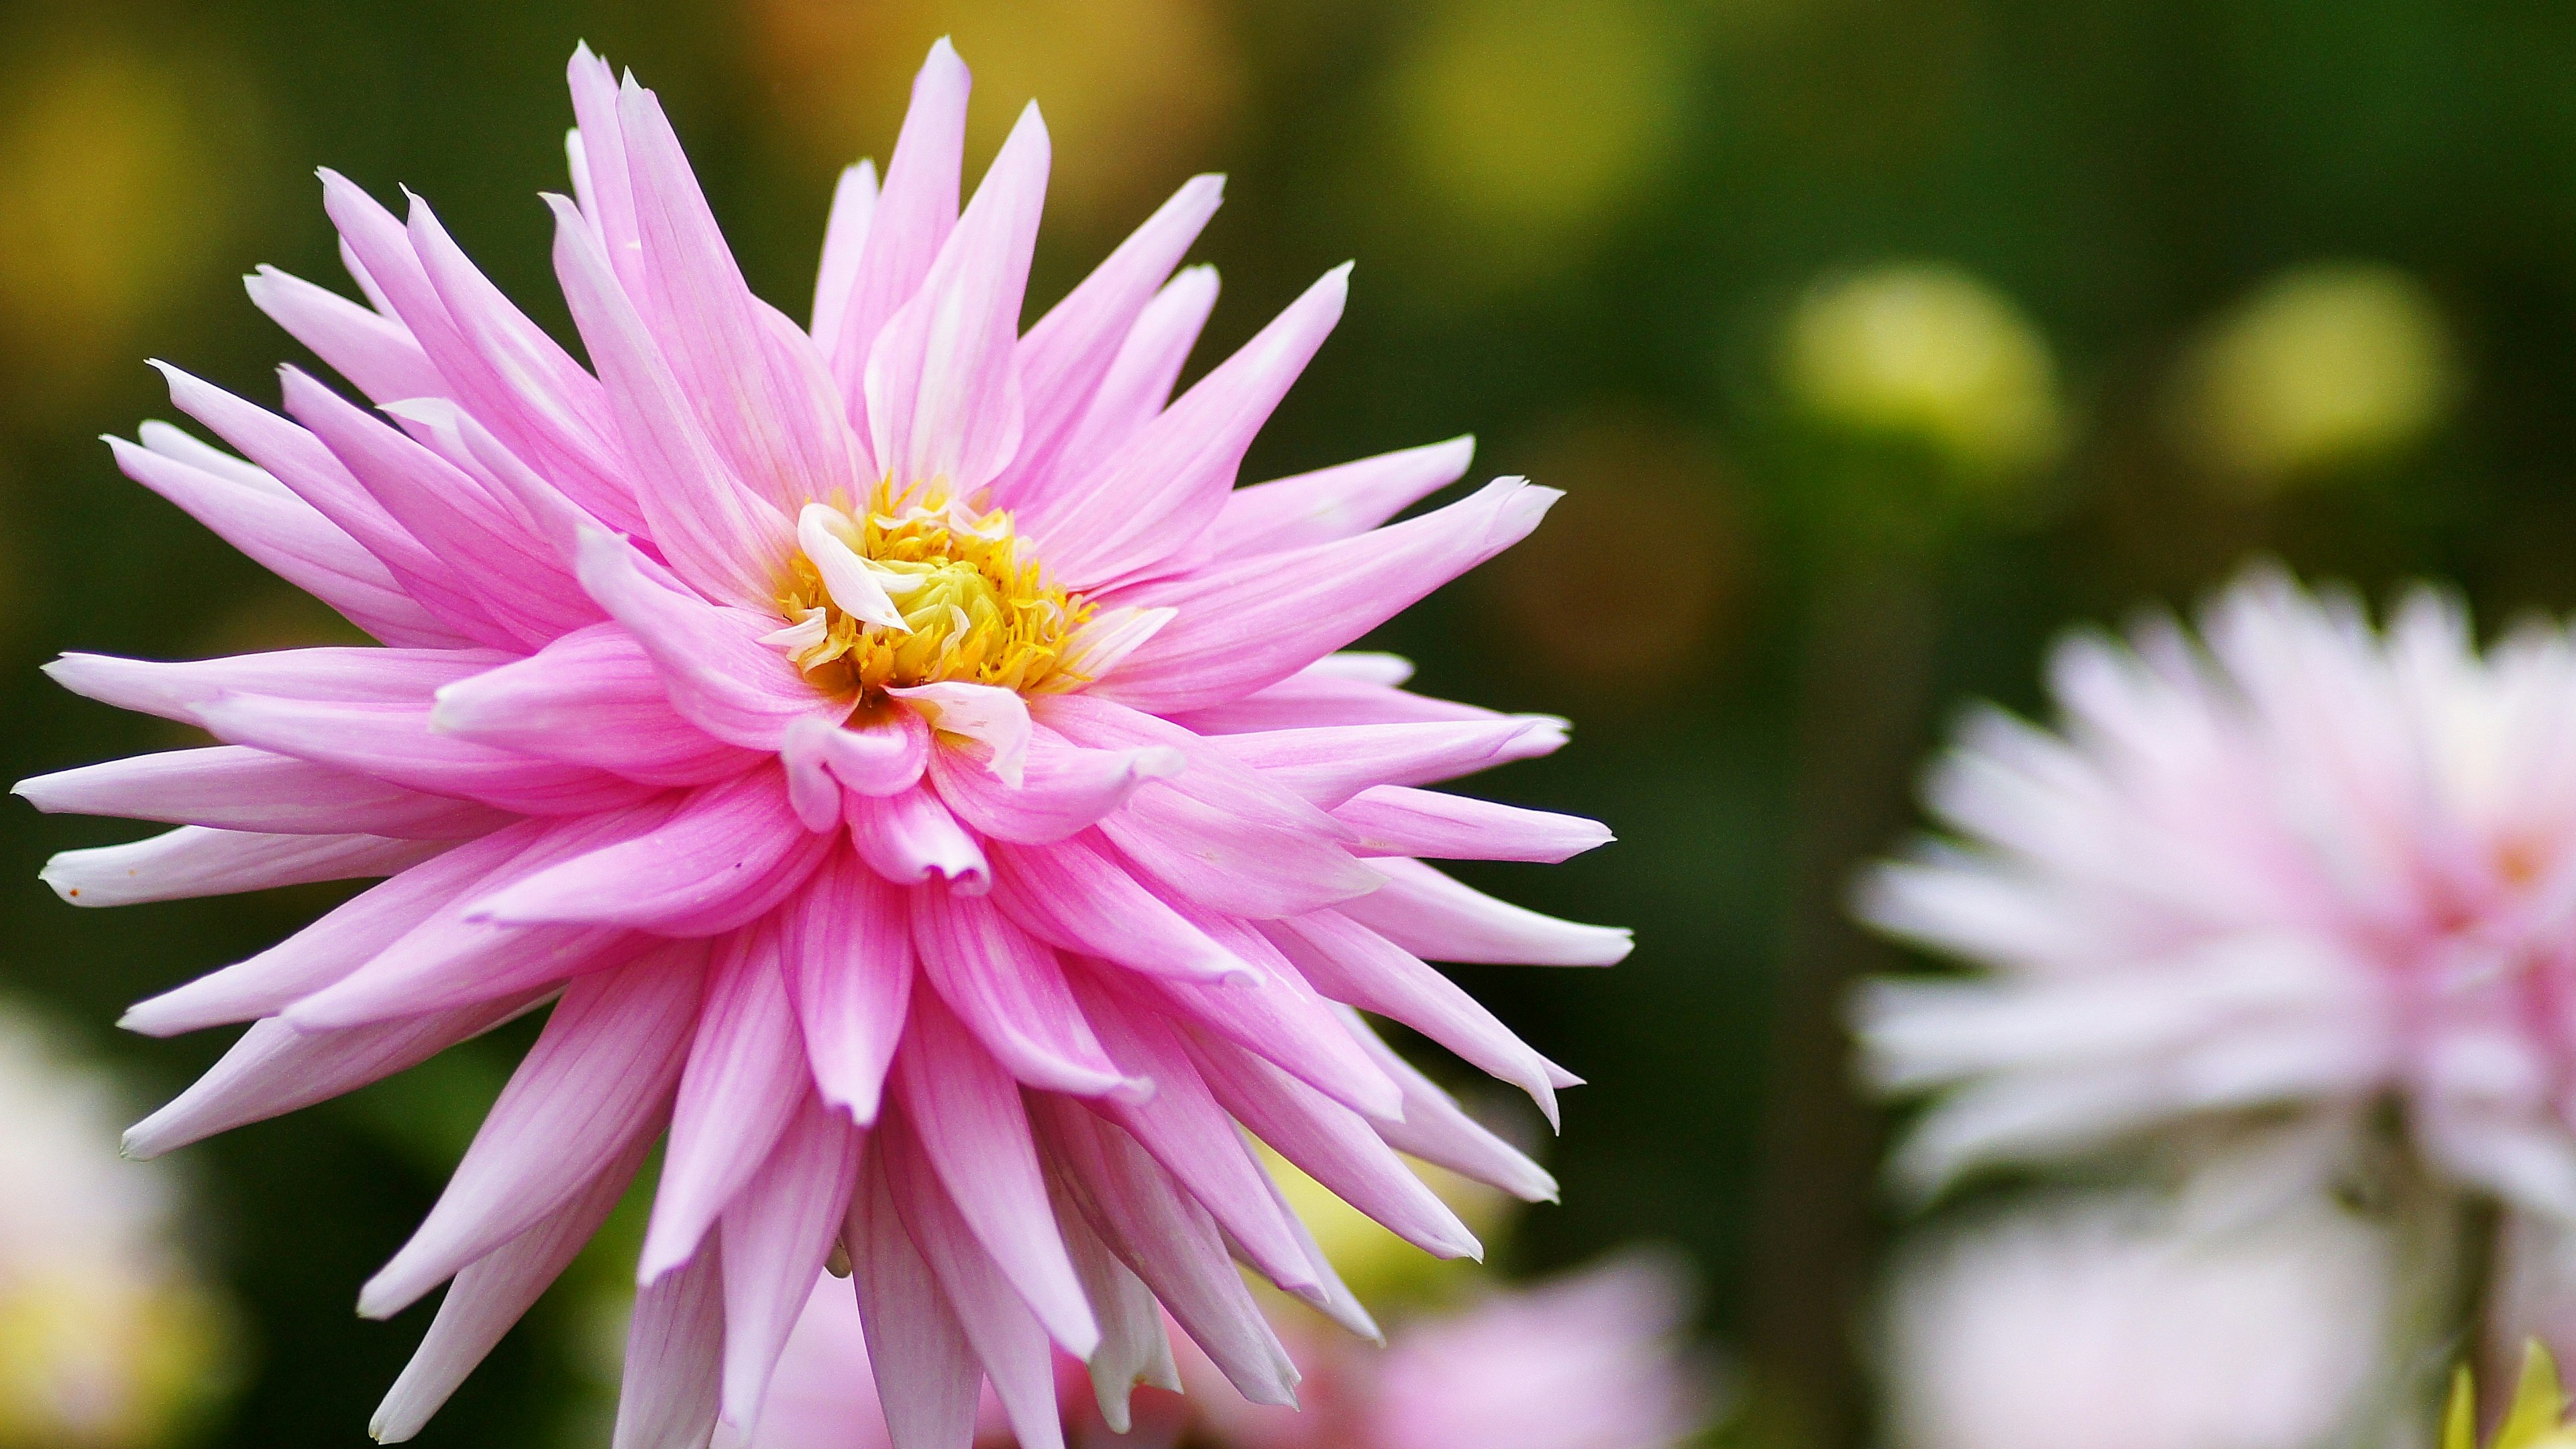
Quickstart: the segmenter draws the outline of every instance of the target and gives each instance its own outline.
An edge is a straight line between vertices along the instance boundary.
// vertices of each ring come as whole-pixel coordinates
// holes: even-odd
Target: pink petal
[[[903,893],[847,853],[835,851],[785,912],[782,948],[789,965],[797,1014],[815,1084],[825,1102],[846,1112],[861,1126],[876,1121],[887,1071],[897,1047],[909,1007],[915,964]]]
[[[710,935],[749,923],[783,900],[818,866],[831,841],[802,829],[787,801],[783,770],[771,764],[692,792],[669,821],[650,833],[557,865],[481,900],[470,917],[504,924],[579,923],[620,925],[668,935]]]
[[[767,306],[751,295],[657,98],[629,77],[620,89],[619,119],[642,250],[642,273],[653,334],[683,396],[693,403],[705,434],[732,465],[734,475],[790,515],[804,502],[859,495],[875,476],[858,458],[831,376],[820,353],[798,328],[772,326]]]
[[[686,1268],[640,1291],[629,1323],[612,1449],[707,1449],[718,1416],[726,1321],[722,1266],[717,1252],[703,1253]]]
[[[930,731],[917,713],[908,709],[885,710],[854,729],[835,725],[825,716],[806,716],[791,723],[781,740],[780,755],[787,772],[792,804],[808,828],[825,831],[844,820],[843,790],[869,796],[887,796],[907,791],[923,774],[930,754]]]
[[[995,842],[989,852],[994,871],[993,900],[1007,916],[1033,935],[1061,949],[1097,956],[1129,969],[1191,981],[1253,980],[1256,973],[1134,880],[1096,831],[1038,848]]]
[[[911,918],[914,941],[925,976],[971,1032],[1014,1077],[1034,1087],[1086,1096],[1113,1093],[1134,1095],[1147,1090],[1109,1059],[1069,990],[1054,951],[1010,923],[989,901],[930,888],[913,892]]]
[[[1088,1358],[1100,1335],[1054,1227],[1019,1087],[934,995],[923,995],[914,1001],[913,1022],[895,1064],[894,1087],[907,1127],[976,1239],[1051,1338],[1077,1357]],[[906,1204],[906,1220],[926,1254],[933,1250]],[[905,1184],[897,1177],[898,1203]]]
[[[915,294],[889,317],[869,350],[864,376],[869,434],[879,468],[899,487],[944,478],[954,497],[970,497],[1006,465],[1020,446],[1023,424],[1019,374],[1014,360],[1019,316],[1043,198],[1050,153],[1046,132],[1034,103],[1026,108]]]
[[[263,264],[244,283],[255,305],[375,402],[446,395],[449,387],[406,326],[309,282]]]
[[[448,1011],[340,1031],[303,1032],[273,1018],[255,1022],[209,1070],[179,1096],[125,1132],[120,1152],[130,1159],[145,1160],[242,1125],[271,1118],[349,1092],[410,1067],[459,1042],[474,1037],[541,1004],[550,993],[540,989]]]
[[[620,91],[615,71],[584,43],[577,46],[568,66],[567,77],[578,125],[580,167],[575,179],[583,185],[584,219],[603,254],[614,263],[614,277],[630,297],[640,299],[647,293],[642,273],[642,249],[619,109]]]
[[[679,380],[609,266],[589,225],[560,196],[551,198],[558,220],[554,256],[567,301],[607,390],[643,517],[655,542],[681,576],[702,593],[728,603],[764,609],[774,601],[773,571],[783,565],[793,549],[791,519],[774,504],[744,486],[701,424]]]
[[[1572,923],[1536,913],[1484,895],[1419,862],[1400,858],[1381,858],[1372,862],[1389,876],[1389,884],[1375,895],[1345,905],[1342,913],[1423,959],[1466,963],[1607,966],[1624,959],[1634,945],[1629,930]]]
[[[892,796],[876,797],[853,793],[844,797],[845,817],[851,839],[861,860],[889,881],[906,886],[919,886],[939,877],[953,893],[978,896],[991,888],[990,866],[975,839],[964,830],[931,790],[918,785]]]
[[[878,200],[877,177],[873,161],[864,160],[843,170],[836,183],[827,220],[808,331],[828,356],[837,345],[844,316]]]
[[[1469,1116],[1444,1091],[1385,1044],[1358,1014],[1345,1008],[1344,1016],[1354,1036],[1404,1091],[1404,1114],[1401,1120],[1372,1123],[1382,1140],[1401,1152],[1507,1191],[1526,1201],[1557,1201],[1558,1187],[1553,1175]]]
[[[1219,276],[1214,266],[1200,265],[1181,270],[1155,295],[1120,342],[1085,409],[1060,446],[1021,490],[1027,507],[1044,503],[1083,483],[1162,412],[1219,296]]]
[[[1011,468],[995,481],[996,499],[1015,508],[1038,494],[1022,492],[1019,480],[1053,476],[1056,451],[1071,436],[1144,309],[1216,210],[1222,198],[1223,177],[1203,175],[1191,179],[1025,334],[1016,350],[1028,407],[1023,444]],[[1168,396],[1168,379],[1154,406]]]
[[[1220,704],[1177,712],[1170,719],[1177,725],[1208,735],[1326,726],[1498,719],[1495,711],[1409,692],[1385,680],[1349,676],[1333,670],[1337,661],[1376,656],[1332,654],[1297,673],[1243,697]]]
[[[45,667],[45,673],[73,693],[115,706],[200,725],[199,707],[230,693],[319,701],[362,702],[426,701],[443,685],[509,661],[513,656],[498,651],[322,647],[179,662],[145,661],[90,654],[67,654]]]
[[[366,1317],[389,1317],[459,1270],[562,1207],[663,1125],[697,1011],[705,950],[694,943],[672,943],[624,967],[580,978],[567,988],[539,1037],[495,1103],[439,1201],[411,1240],[364,1288],[359,1307]]]
[[[1179,751],[1165,745],[1129,750],[1090,750],[1070,745],[1049,733],[1032,740],[1021,778],[1016,784],[997,777],[988,763],[952,746],[931,752],[931,774],[944,802],[970,827],[994,839],[1025,844],[1044,844],[1064,840],[1118,810],[1144,784],[1181,775],[1188,761]]]
[[[1157,713],[1207,708],[1276,683],[1357,638],[1438,587],[1526,536],[1559,493],[1507,478],[1443,509],[1357,537],[1266,556],[1113,596],[1115,602],[1177,607],[1181,615],[1128,658],[1115,674],[1092,685],[1091,694]]]
[[[1099,827],[1139,870],[1180,897],[1214,911],[1256,919],[1298,915],[1363,896],[1380,887],[1380,877],[1330,839],[1253,824],[1160,784],[1139,791],[1122,811],[1102,819]]]
[[[845,1234],[870,1364],[894,1449],[954,1449],[972,1438],[982,1373],[957,1316],[902,1223],[887,1182],[883,1152],[872,1145],[851,1202]]]
[[[1363,856],[1424,856],[1436,858],[1559,862],[1614,840],[1606,826],[1581,817],[1526,809],[1473,798],[1389,785],[1367,789],[1335,809],[1335,816],[1363,834],[1353,851]]]
[[[1031,722],[1025,699],[1015,690],[955,681],[946,681],[924,685],[889,689],[888,693],[905,700],[921,713],[936,733],[954,736],[982,746],[981,764],[1012,789],[1020,786],[1031,735]]]
[[[413,1437],[573,1260],[618,1203],[650,1147],[640,1140],[580,1193],[503,1246],[461,1270],[445,1294],[430,1329],[373,1416],[368,1433],[380,1443],[404,1442]]]
[[[1347,265],[1328,273],[1259,334],[1132,437],[1086,478],[1028,513],[1022,527],[1043,542],[1050,573],[1068,587],[1088,590],[1140,573],[1196,538],[1220,509],[1252,439],[1339,319],[1347,290]]]
[[[1330,1003],[1317,994],[1274,945],[1245,923],[1185,912],[1220,944],[1259,972],[1258,986],[1197,984],[1163,978],[1096,972],[1093,977],[1139,1011],[1156,1010],[1232,1040],[1357,1111],[1380,1119],[1401,1111],[1401,1092],[1348,1036]]]
[[[1142,1383],[1177,1393],[1182,1388],[1165,1329],[1163,1312],[1152,1291],[1121,1262],[1085,1220],[1067,1192],[1050,1179],[1059,1230],[1104,1333],[1101,1347],[1088,1362],[1089,1375],[1100,1412],[1113,1433],[1123,1435],[1131,1429],[1130,1401],[1133,1388]]]
[[[713,738],[676,711],[658,666],[623,625],[608,622],[563,635],[534,656],[439,687],[429,721],[431,731],[567,764],[588,766],[654,786],[694,786],[738,775],[762,759],[759,754]]]
[[[775,922],[765,921],[716,941],[686,1070],[679,1083],[666,1158],[638,1268],[638,1284],[651,1284],[691,1258],[720,1215],[761,1168],[811,1090]]]
[[[452,842],[389,839],[370,835],[263,834],[186,826],[130,844],[59,852],[50,858],[38,877],[71,905],[101,907],[245,892],[298,884],[393,874],[443,852]]]
[[[430,730],[430,709],[424,705],[321,702],[234,693],[198,706],[196,713],[205,727],[219,738],[363,774],[423,792],[475,801],[520,814],[581,815],[630,806],[652,795],[651,787],[592,768],[538,759]]]
[[[373,779],[258,750],[225,746],[135,756],[20,781],[13,791],[48,813],[81,813],[211,826],[222,829],[294,834],[360,833],[407,839],[469,839],[509,824],[514,817],[484,807],[387,785]]]
[[[630,633],[660,668],[674,708],[717,739],[756,750],[777,750],[789,723],[803,716],[834,713],[836,706],[806,682],[777,650],[758,641],[775,627],[774,616],[702,602],[649,577],[643,557],[626,541],[596,532],[582,539],[579,573],[584,588]]]
[[[726,1209],[720,1224],[725,1310],[724,1418],[746,1430],[753,1428],[783,1348],[842,1228],[865,1137],[809,1095],[760,1171]]]
[[[1478,721],[1324,726],[1216,736],[1217,746],[1262,773],[1269,780],[1328,810],[1339,806],[1363,790],[1380,785],[1417,785],[1451,778],[1510,761],[1543,756],[1563,745],[1566,722],[1549,717],[1523,717]]]
[[[985,1248],[956,1200],[906,1122],[898,1120],[879,1136],[887,1183],[896,1209],[943,1292],[1005,1410],[1020,1449],[1063,1449],[1048,1331],[1014,1290],[1014,1282]],[[1080,1312],[1087,1339],[1077,1356],[1086,1358],[1097,1348],[1098,1332],[1067,1264],[1064,1285]],[[1053,1214],[1040,1196],[1041,1229],[1051,1242],[1057,1238]]]
[[[1183,1039],[1208,1085],[1231,1114],[1275,1150],[1342,1199],[1402,1237],[1440,1258],[1482,1257],[1482,1247],[1455,1214],[1410,1171],[1361,1116],[1239,1047],[1201,1035]]]
[[[1237,558],[1330,542],[1371,531],[1407,507],[1463,476],[1473,456],[1473,438],[1461,438],[1394,452],[1238,489],[1229,495],[1210,529],[1211,543],[1220,557]]]
[[[918,291],[957,221],[969,75],[945,37],[934,43],[912,89],[910,104],[869,227],[836,342],[827,348],[853,423],[865,427],[867,410],[863,380],[874,343],[889,318]]]

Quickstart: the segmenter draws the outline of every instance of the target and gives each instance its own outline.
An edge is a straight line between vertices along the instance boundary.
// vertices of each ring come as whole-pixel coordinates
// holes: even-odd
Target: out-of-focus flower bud
[[[1928,445],[1964,478],[1991,484],[2021,477],[2054,460],[2063,445],[2065,425],[2055,364],[2046,340],[2013,303],[1983,282],[1950,266],[1908,262],[1826,280],[1807,292],[1791,313],[1784,348],[1784,378],[1793,401],[1819,423],[1861,434],[1909,439]]]
[[[2297,268],[2275,279],[2217,320],[2184,365],[2175,419],[2181,444],[2216,477],[2248,492],[2269,492],[2287,483],[2386,458],[2423,441],[2447,420],[2462,388],[2459,362],[2439,309],[2424,287],[2404,272],[2374,263],[2324,263]]]

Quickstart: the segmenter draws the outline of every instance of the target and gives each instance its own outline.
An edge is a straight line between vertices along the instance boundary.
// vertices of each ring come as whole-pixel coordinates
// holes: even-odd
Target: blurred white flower
[[[1881,929],[1985,969],[1979,979],[1878,981],[1861,994],[1856,1019],[1870,1076],[1891,1093],[1948,1089],[1898,1152],[1898,1175],[1928,1190],[1983,1162],[2083,1154],[2133,1132],[2286,1107],[2310,1122],[2361,1122],[2377,1101],[2395,1100],[2409,1140],[2440,1177],[2490,1190],[2525,1209],[2576,1222],[2576,1071],[2564,1024],[2576,982],[2576,655],[2565,630],[2532,625],[2481,653],[2457,604],[2427,592],[2406,599],[2382,636],[2347,597],[2310,597],[2277,571],[2253,570],[2204,611],[2200,644],[2169,620],[2141,624],[2128,645],[2086,634],[2060,645],[2050,674],[2063,731],[2049,732],[1988,710],[1972,718],[1927,784],[1931,811],[1956,833],[1869,877],[1859,909]]]
[[[221,1382],[225,1359],[220,1314],[171,1237],[178,1206],[169,1168],[125,1162],[117,1154],[121,1107],[105,1079],[60,1057],[36,1022],[0,1005],[0,1449],[132,1449],[164,1442]]]
[[[2325,1444],[2355,1409],[2381,1361],[2390,1295],[2390,1249],[2382,1233],[2327,1205],[2309,1205],[2247,1225],[2205,1226],[2179,1220],[2171,1204],[2143,1197],[2104,1197],[2060,1202],[1928,1241],[1900,1259],[1886,1311],[1884,1349],[1894,1449],[2279,1449]]]

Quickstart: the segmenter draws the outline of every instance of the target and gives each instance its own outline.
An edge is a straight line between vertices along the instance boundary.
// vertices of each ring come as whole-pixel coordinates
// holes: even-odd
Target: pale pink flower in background
[[[2148,1130],[2290,1108],[2318,1125],[2365,1123],[2380,1100],[2398,1104],[2409,1139],[2437,1174],[2560,1221],[2576,1221],[2576,994],[2576,651],[2564,629],[2533,624],[2481,652],[2458,605],[2429,591],[2407,597],[2380,633],[2348,597],[2307,595],[2277,571],[2258,567],[2212,601],[2196,642],[2169,620],[2140,624],[2127,644],[2082,634],[2059,646],[2050,675],[2063,729],[2051,733],[1990,710],[1973,717],[1928,781],[1929,808],[1955,834],[1868,878],[1860,910],[1883,930],[1982,969],[1975,978],[1877,981],[1859,997],[1856,1023],[1873,1083],[1892,1093],[1942,1092],[1896,1157],[1898,1174],[1927,1190],[1985,1162],[2078,1155]]]
[[[1249,1397],[1285,1404],[1297,1376],[1233,1260],[1356,1328],[1368,1324],[1246,1145],[1245,1130],[1405,1238],[1444,1256],[1479,1248],[1396,1150],[1537,1198],[1554,1184],[1379,1042],[1358,1010],[1404,1022],[1541,1101],[1571,1082],[1424,961],[1608,964],[1627,952],[1625,932],[1554,921],[1476,894],[1416,858],[1558,860],[1609,838],[1591,822],[1424,791],[1421,785],[1556,748],[1564,726],[1408,694],[1400,660],[1334,652],[1531,530],[1553,495],[1513,478],[1411,520],[1378,527],[1466,469],[1463,439],[1235,490],[1249,441],[1339,316],[1347,273],[1337,268],[1179,398],[1166,400],[1216,292],[1209,269],[1174,270],[1219,199],[1215,178],[1194,180],[1024,335],[1017,330],[1050,154],[1032,107],[959,211],[967,72],[944,42],[933,50],[885,176],[853,167],[832,206],[810,328],[748,292],[656,98],[582,49],[572,61],[574,200],[556,197],[555,266],[595,375],[502,298],[415,197],[403,219],[329,172],[324,193],[365,306],[271,270],[250,279],[253,300],[382,409],[373,413],[289,367],[282,418],[168,367],[174,401],[241,456],[157,423],[113,447],[125,470],[384,643],[166,664],[72,654],[51,668],[75,692],[206,728],[224,744],[71,770],[20,786],[38,806],[179,823],[150,841],[58,856],[45,878],[85,906],[390,875],[282,945],[134,1007],[127,1024],[153,1034],[255,1022],[206,1078],[128,1136],[139,1157],[349,1090],[551,1001],[547,1023],[421,1230],[363,1290],[361,1311],[384,1317],[454,1280],[374,1431],[411,1436],[595,1229],[667,1127],[628,1349],[617,1445],[688,1445],[748,1424],[825,1260],[844,1250],[897,1446],[961,1444],[987,1378],[1025,1446],[1057,1442],[1053,1352],[1087,1361],[1113,1416],[1164,1361],[1165,1310]]]
[[[2141,1195],[2057,1201],[1925,1240],[1901,1255],[1890,1278],[1881,1346],[1892,1449],[2309,1449],[2342,1439],[2384,1359],[2391,1293],[2389,1245],[2381,1232],[2322,1202],[2296,1206],[2249,1221],[2199,1225],[2167,1203]]]
[[[1301,1411],[1251,1405],[1222,1392],[1223,1372],[1185,1342],[1174,1366],[1190,1394],[1139,1401],[1133,1434],[1110,1435],[1089,1382],[1067,1381],[1063,1408],[1076,1445],[1166,1446],[1182,1438],[1231,1449],[1669,1449],[1707,1421],[1704,1374],[1682,1344],[1688,1299],[1679,1270],[1660,1260],[1640,1256],[1520,1289],[1489,1291],[1461,1308],[1398,1320],[1383,1350],[1352,1339],[1319,1335],[1303,1317],[1278,1322],[1278,1331],[1310,1361],[1309,1404]],[[826,1280],[790,1337],[756,1431],[742,1449],[871,1449],[884,1444],[875,1389],[849,1372],[859,1324],[847,1294]],[[988,1423],[979,1445],[1012,1443],[1000,1423]]]

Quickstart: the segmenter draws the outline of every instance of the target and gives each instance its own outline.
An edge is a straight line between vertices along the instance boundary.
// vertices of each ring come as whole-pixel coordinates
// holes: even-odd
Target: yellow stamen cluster
[[[889,688],[955,680],[1026,691],[1080,683],[1061,667],[1068,638],[1090,613],[1090,606],[1047,584],[1036,561],[1024,560],[1007,511],[980,512],[932,484],[896,490],[881,482],[865,510],[837,531],[882,582],[909,631],[867,623],[843,612],[831,599],[818,569],[801,552],[791,559],[778,601],[784,618],[818,636],[791,648],[790,657],[815,685],[830,693],[874,696]]]

